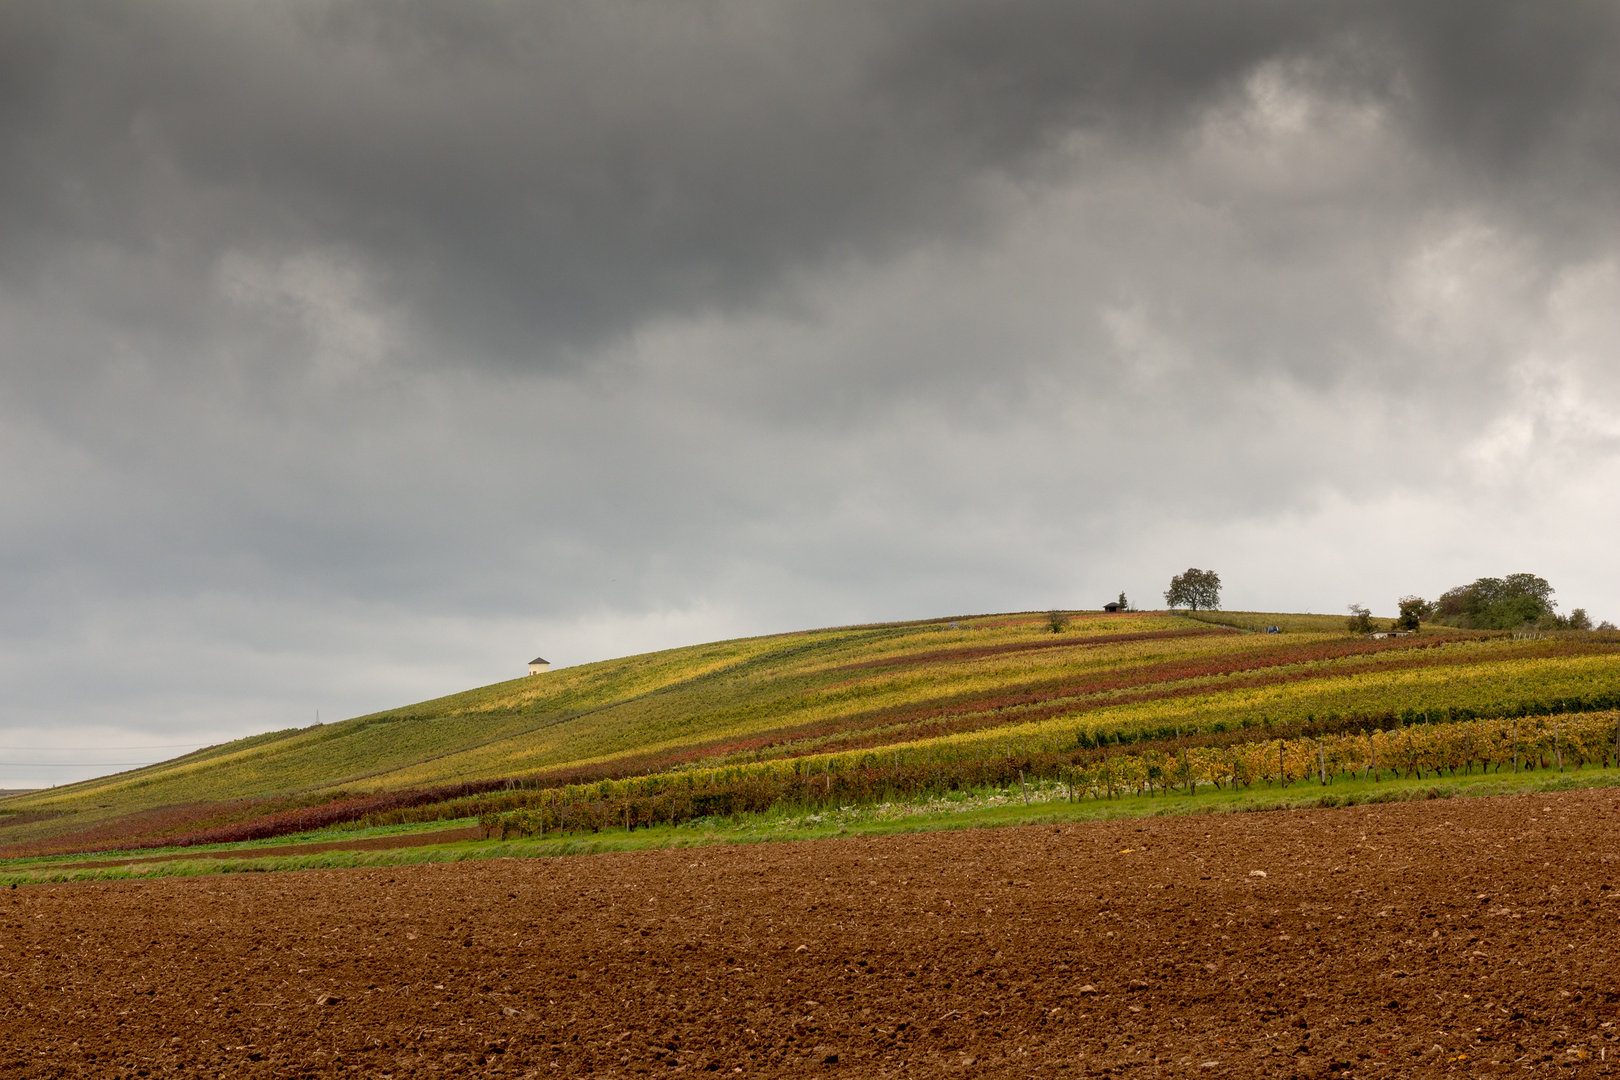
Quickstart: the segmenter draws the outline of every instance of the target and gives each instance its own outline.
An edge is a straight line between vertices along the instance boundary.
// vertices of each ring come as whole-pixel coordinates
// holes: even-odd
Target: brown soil
[[[182,850],[160,855],[80,862],[76,860],[66,861],[62,865],[90,869],[151,863],[207,859],[233,860],[310,854],[328,851],[382,850],[409,847],[420,847],[482,839],[480,827],[470,826],[461,828],[409,834],[400,834],[360,839],[249,848],[209,852],[189,852]]]
[[[0,1072],[7,1077],[83,1075],[619,1075],[633,1073],[1058,1076],[1472,1076],[1540,1069],[1580,1076],[1620,1074],[1620,792],[1611,789],[1544,795],[531,860],[27,887],[0,895]]]

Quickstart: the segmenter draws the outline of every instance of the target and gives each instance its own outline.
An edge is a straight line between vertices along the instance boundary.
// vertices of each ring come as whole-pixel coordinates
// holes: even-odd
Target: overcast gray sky
[[[0,8],[0,788],[62,782],[256,731],[337,719],[515,676],[535,653],[563,665],[710,639],[833,624],[1159,598],[1171,574],[1192,565],[1219,570],[1228,608],[1335,611],[1521,570],[1547,576],[1563,605],[1620,620],[1620,52],[1620,4],[1463,2],[769,3],[23,3]]]

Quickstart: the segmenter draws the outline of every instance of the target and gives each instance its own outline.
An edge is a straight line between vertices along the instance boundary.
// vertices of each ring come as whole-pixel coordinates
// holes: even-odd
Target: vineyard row
[[[858,764],[838,768],[827,758],[819,770],[804,762],[773,762],[512,793],[526,804],[505,811],[487,810],[479,817],[485,836],[532,836],[561,831],[597,831],[763,812],[784,803],[813,809],[1039,780],[1065,783],[1073,800],[1197,791],[1201,786],[1233,790],[1307,782],[1330,783],[1339,778],[1429,777],[1620,765],[1620,712],[1481,719],[1444,724],[1414,724],[1387,730],[1180,747],[1076,747],[1068,751],[1029,751],[955,760],[910,759],[874,753]]]

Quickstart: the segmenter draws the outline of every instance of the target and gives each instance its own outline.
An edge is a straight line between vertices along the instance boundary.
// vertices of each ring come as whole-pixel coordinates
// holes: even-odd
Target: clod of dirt
[[[316,999],[316,1004],[325,1006],[338,1004],[342,1001],[342,997],[328,993],[322,993]]]
[[[1266,878],[1268,875],[1266,871],[1257,869],[1249,872],[1250,877]]]
[[[1097,991],[1095,986],[1091,984],[1085,984],[1078,989],[1078,993],[1083,994],[1095,994]]]

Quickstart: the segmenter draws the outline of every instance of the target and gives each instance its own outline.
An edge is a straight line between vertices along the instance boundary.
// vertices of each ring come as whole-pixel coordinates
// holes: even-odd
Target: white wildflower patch
[[[1033,805],[1068,801],[1069,788],[1055,781],[1031,781],[1024,790],[1017,787],[971,791],[956,791],[914,800],[851,805],[820,809],[813,813],[756,818],[733,825],[729,818],[705,817],[682,823],[681,828],[708,831],[726,829],[760,832],[834,829],[855,825],[970,812],[1025,804]]]

